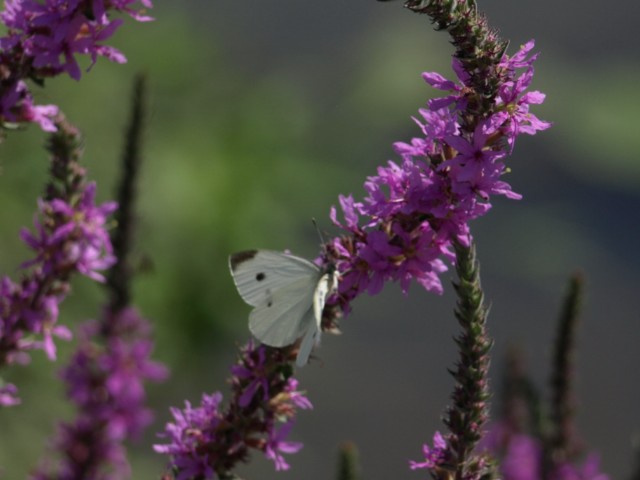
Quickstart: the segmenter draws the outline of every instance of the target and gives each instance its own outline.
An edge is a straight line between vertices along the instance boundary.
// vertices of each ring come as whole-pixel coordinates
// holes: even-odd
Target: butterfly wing
[[[306,326],[306,331],[300,346],[296,360],[296,365],[299,367],[305,366],[314,346],[320,342],[322,314],[327,298],[337,287],[337,275],[333,272],[322,275],[314,291],[313,298],[313,307],[309,313],[312,317],[304,321],[302,327]]]
[[[264,344],[275,347],[283,347],[294,343],[306,330],[309,319],[313,320],[313,306],[316,287],[322,271],[314,264],[302,258],[278,252],[252,250],[231,255],[229,263],[234,281],[242,298],[249,304],[255,307],[249,318],[249,327],[254,336]],[[307,314],[311,310],[311,317]]]
[[[296,359],[296,366],[301,367],[307,364],[310,355],[313,348],[319,341],[321,331],[315,317],[313,309],[309,309],[308,316],[310,317],[303,323],[308,326],[300,345]]]
[[[312,306],[313,302],[314,287],[317,282],[315,278],[308,277],[273,293],[271,299],[265,304],[255,307],[249,316],[249,328],[253,335],[264,344],[275,347],[282,347],[293,344],[305,331],[309,322],[315,323]]]
[[[232,275],[238,291],[245,302],[255,307],[266,305],[276,292],[298,282],[313,278],[313,284],[310,288],[312,293],[315,285],[321,275],[320,268],[305,259],[279,252],[263,250],[253,250],[236,253],[230,256],[229,263]]]

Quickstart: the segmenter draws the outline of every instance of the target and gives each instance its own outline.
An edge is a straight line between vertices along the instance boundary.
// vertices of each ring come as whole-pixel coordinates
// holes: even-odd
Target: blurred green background
[[[157,478],[165,462],[149,448],[168,417],[168,406],[198,401],[202,392],[226,391],[225,379],[237,347],[249,337],[246,321],[249,308],[239,299],[228,273],[227,255],[246,248],[290,249],[300,256],[314,257],[318,249],[312,217],[327,231],[335,233],[327,214],[340,193],[362,196],[364,179],[394,155],[390,144],[419,134],[411,118],[434,92],[420,79],[420,72],[436,70],[452,78],[447,34],[433,32],[426,18],[406,12],[399,3],[354,0],[246,2],[198,1],[184,2],[156,1],[154,23],[140,24],[128,20],[111,42],[128,56],[127,65],[114,65],[102,59],[77,83],[64,77],[51,81],[37,95],[39,103],[56,103],[85,134],[85,162],[103,200],[112,198],[132,80],[137,71],[147,72],[150,82],[150,114],[139,197],[135,258],[148,265],[135,281],[135,303],[154,323],[157,336],[156,358],[169,365],[173,374],[165,384],[148,388],[157,419],[144,440],[132,448],[133,479]],[[534,110],[542,118],[554,122],[554,128],[533,138],[520,138],[511,161],[510,184],[525,197],[520,203],[497,199],[490,214],[473,225],[491,310],[490,328],[496,340],[492,375],[498,387],[505,350],[515,343],[527,351],[533,377],[542,385],[547,381],[555,318],[567,276],[578,267],[586,273],[589,283],[577,358],[578,423],[587,443],[602,454],[604,469],[617,479],[630,474],[634,441],[640,433],[638,280],[640,224],[640,137],[636,123],[640,70],[632,21],[640,12],[636,3],[626,0],[613,8],[594,1],[581,2],[580,9],[543,0],[536,2],[480,2],[480,8],[515,48],[534,36],[541,52],[533,87],[548,93],[547,103]],[[421,478],[408,470],[408,459],[419,459],[423,442],[431,440],[453,384],[445,370],[455,359],[451,289],[439,298],[413,287],[407,299],[391,284],[381,296],[359,298],[339,337],[325,335],[317,361],[298,373],[316,409],[301,413],[293,436],[306,447],[291,459],[292,470],[279,474],[260,456],[242,472],[247,478],[332,479],[338,443],[350,439],[360,447],[365,478]],[[0,478],[21,479],[37,463],[57,420],[71,415],[55,376],[74,344],[60,344],[60,363],[50,363],[37,352],[30,367],[3,371],[4,378],[20,387],[23,405],[0,411]],[[36,199],[46,178],[47,158],[41,147],[46,136],[32,128],[11,134],[0,148],[0,270],[12,275],[28,253],[17,236],[20,227],[31,222]],[[60,321],[72,326],[99,313],[104,297],[101,287],[76,278],[73,293],[64,304]]]

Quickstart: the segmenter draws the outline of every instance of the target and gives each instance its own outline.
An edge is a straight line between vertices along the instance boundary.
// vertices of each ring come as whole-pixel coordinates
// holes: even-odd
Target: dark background
[[[66,78],[54,79],[37,95],[40,103],[57,103],[85,134],[85,160],[104,200],[113,189],[132,76],[145,69],[151,82],[151,113],[141,187],[136,257],[144,266],[136,283],[137,305],[156,323],[157,357],[173,369],[169,382],[149,389],[157,417],[148,437],[133,450],[134,479],[157,478],[165,461],[148,447],[168,418],[168,406],[198,401],[202,392],[227,391],[224,381],[236,350],[249,337],[246,320],[249,309],[236,294],[226,265],[227,254],[247,248],[289,249],[306,258],[317,255],[317,237],[310,220],[314,216],[328,233],[336,233],[327,216],[339,193],[363,196],[362,184],[386,159],[396,159],[390,144],[419,134],[411,118],[434,92],[421,79],[420,72],[435,70],[451,78],[449,36],[433,32],[427,18],[406,11],[400,2],[380,3],[370,0],[157,2],[151,25],[127,21],[113,41],[130,60],[124,67],[102,60],[78,83]],[[533,88],[547,92],[547,102],[533,111],[555,127],[534,137],[520,138],[510,162],[509,183],[525,197],[519,203],[496,198],[492,212],[472,225],[482,266],[483,282],[491,306],[490,329],[495,341],[492,369],[493,386],[499,387],[506,350],[515,344],[524,350],[533,380],[546,388],[556,317],[568,275],[579,268],[587,275],[588,287],[576,358],[579,430],[588,444],[602,455],[603,469],[617,480],[629,477],[640,430],[639,281],[640,138],[637,120],[640,72],[636,26],[640,11],[636,2],[481,2],[478,7],[511,43],[510,52],[533,37],[540,52]],[[334,475],[338,444],[352,439],[360,449],[364,479],[424,479],[424,473],[408,470],[408,459],[421,459],[421,447],[437,430],[453,384],[446,370],[456,359],[450,273],[443,275],[447,293],[438,298],[413,285],[407,298],[392,284],[379,296],[358,298],[340,336],[324,335],[318,361],[299,371],[299,378],[316,409],[301,413],[292,436],[306,447],[290,459],[292,470],[279,474],[260,455],[241,473],[252,479],[328,479]],[[60,366],[35,354],[31,367],[8,370],[5,378],[20,385],[23,405],[0,411],[0,461],[7,479],[22,478],[44,450],[56,420],[70,415],[55,375]],[[12,274],[27,253],[16,232],[30,222],[46,173],[46,156],[40,148],[45,136],[33,128],[10,136],[0,148],[0,223],[0,270]],[[63,309],[61,321],[72,326],[99,313],[104,292],[80,278]],[[74,346],[61,344],[61,363]]]

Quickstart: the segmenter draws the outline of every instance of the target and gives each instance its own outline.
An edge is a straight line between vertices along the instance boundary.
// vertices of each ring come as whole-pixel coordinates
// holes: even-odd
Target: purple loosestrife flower
[[[21,400],[17,396],[17,387],[12,384],[7,384],[0,387],[0,406],[11,406],[19,404]]]
[[[284,440],[288,435],[294,424],[293,420],[290,420],[277,430],[274,428],[270,428],[268,432],[269,435],[265,447],[265,456],[274,462],[277,471],[288,470],[290,467],[280,452],[289,454],[298,452],[303,446],[303,444],[299,442],[290,442]]]
[[[0,75],[0,124],[6,122],[37,122],[45,132],[55,129],[53,119],[59,110],[54,105],[36,106],[24,80],[30,78],[40,80],[66,73],[77,81],[81,78],[81,71],[75,55],[89,55],[93,65],[99,55],[118,63],[126,62],[125,56],[115,48],[104,44],[122,24],[122,19],[110,19],[111,12],[124,12],[138,21],[149,21],[143,10],[137,10],[132,5],[137,2],[130,0],[47,0],[40,2],[33,0],[5,0],[5,11],[0,13],[0,18],[9,31],[0,40],[0,60],[2,64]],[[150,0],[141,0],[142,7],[152,8]]]
[[[232,395],[228,405],[224,406],[222,394],[218,392],[211,395],[203,394],[201,404],[195,408],[187,401],[183,410],[171,408],[173,419],[159,436],[170,443],[154,445],[155,452],[170,456],[170,475],[177,480],[196,478],[217,479],[230,473],[238,462],[247,462],[250,448],[260,450],[275,464],[276,470],[285,470],[289,467],[282,454],[295,453],[303,447],[301,443],[287,441],[297,410],[312,408],[311,402],[297,389],[298,383],[291,375],[290,358],[284,351],[263,346],[256,346],[251,342],[241,350],[239,361],[232,367],[230,380]]]
[[[77,415],[74,421],[61,424],[53,446],[63,455],[56,474],[50,473],[51,468],[45,463],[32,478],[36,480],[78,480],[85,478],[104,480],[129,478],[130,471],[122,441],[135,440],[151,422],[152,414],[144,405],[145,398],[144,381],[160,381],[166,379],[167,371],[163,366],[150,360],[152,346],[149,323],[130,306],[116,313],[106,310],[101,322],[88,321],[81,329],[79,346],[68,366],[62,371],[62,377],[67,387],[67,395],[77,409]]]
[[[70,202],[59,199],[39,202],[40,217],[34,220],[36,232],[32,233],[25,229],[21,233],[22,240],[35,251],[35,258],[25,263],[23,267],[33,267],[30,276],[25,278],[19,286],[7,278],[3,278],[0,288],[0,310],[2,314],[2,323],[0,343],[0,363],[13,363],[13,358],[17,351],[36,348],[44,349],[50,359],[55,359],[55,348],[52,337],[57,336],[68,339],[70,334],[66,327],[56,325],[58,318],[58,305],[63,299],[68,288],[66,281],[71,274],[76,272],[98,281],[105,280],[98,271],[108,268],[115,260],[111,253],[111,245],[105,227],[107,216],[117,208],[114,202],[108,202],[100,206],[94,205],[95,184],[88,184],[80,193],[79,200]],[[28,333],[43,337],[43,341],[36,341],[29,338]]]
[[[600,472],[600,461],[598,456],[594,454],[590,454],[583,463],[581,467],[574,466],[567,462],[560,465],[549,475],[549,480],[610,480],[609,476]]]
[[[440,467],[446,461],[447,446],[446,442],[440,432],[435,432],[433,439],[433,447],[429,447],[426,443],[423,447],[423,451],[425,459],[423,462],[410,461],[410,467],[412,470],[424,468],[432,469]]]
[[[56,225],[51,228],[35,219],[36,235],[23,228],[21,235],[24,242],[36,252],[37,256],[34,260],[27,262],[25,266],[40,264],[44,274],[49,275],[61,269],[70,268],[99,282],[104,282],[104,277],[98,272],[108,268],[115,263],[110,240],[106,229],[107,217],[117,209],[116,202],[107,202],[97,207],[95,203],[96,184],[92,182],[87,185],[79,198],[72,203],[59,199],[54,199],[49,202],[40,202],[40,214],[46,220],[56,218]]]
[[[337,306],[334,316],[341,310],[347,314],[351,300],[365,291],[372,295],[379,292],[386,281],[398,281],[406,294],[413,280],[429,291],[439,293],[443,290],[439,275],[448,269],[443,260],[453,261],[452,242],[457,241],[464,245],[470,243],[469,222],[485,214],[491,207],[491,197],[501,195],[513,200],[522,198],[502,178],[507,171],[504,160],[512,150],[516,137],[521,133],[531,134],[551,126],[529,113],[529,105],[541,103],[545,96],[537,92],[524,93],[532,81],[534,56],[529,55],[533,45],[532,40],[512,57],[504,55],[498,66],[500,83],[495,97],[484,116],[470,125],[468,107],[477,104],[471,76],[464,70],[462,61],[454,58],[453,67],[459,82],[450,81],[435,72],[422,74],[425,81],[436,88],[450,92],[448,96],[430,101],[426,107],[420,109],[421,120],[415,119],[424,135],[407,143],[397,142],[393,146],[402,159],[400,163],[390,161],[365,182],[366,197],[358,202],[351,196],[339,197],[344,221],[340,221],[335,207],[331,211],[331,220],[347,234],[329,241],[326,251],[327,261],[334,262],[342,277],[338,293],[330,302]]]
[[[52,445],[59,459],[57,467],[50,461],[43,464],[31,478],[39,480],[123,480],[131,476],[123,441],[138,439],[153,417],[146,405],[144,385],[148,380],[159,381],[166,379],[167,371],[164,366],[150,360],[152,345],[150,324],[129,304],[131,277],[127,262],[130,242],[126,241],[131,235],[134,204],[133,192],[140,159],[140,135],[142,123],[144,83],[139,79],[135,83],[130,127],[128,131],[118,196],[122,208],[116,214],[118,227],[113,233],[113,250],[119,261],[108,272],[109,303],[99,321],[88,321],[80,327],[80,340],[76,351],[61,375],[67,387],[67,397],[76,407],[75,419],[60,424]],[[103,229],[104,219],[100,209],[90,208],[84,212],[84,237],[93,239],[87,251],[98,250],[108,240]],[[84,257],[88,275],[95,270],[95,255],[74,255],[74,261]],[[94,191],[88,188],[78,202],[91,205]],[[68,215],[68,206],[60,205],[58,211]]]
[[[58,324],[58,306],[65,298],[70,288],[69,279],[74,274],[79,273],[98,281],[104,280],[99,271],[110,267],[115,260],[111,252],[112,248],[106,229],[107,216],[117,208],[114,202],[107,202],[98,207],[95,203],[95,184],[86,184],[86,172],[76,163],[79,156],[79,134],[68,124],[60,120],[59,131],[53,134],[49,148],[52,153],[51,180],[47,188],[46,199],[39,201],[39,215],[35,220],[35,232],[21,231],[21,237],[35,253],[34,259],[23,264],[23,269],[29,267],[20,282],[16,283],[4,276],[0,282],[0,365],[28,362],[29,357],[27,351],[42,348],[50,359],[55,359],[56,351],[53,337],[68,339],[72,336],[66,327]]]
[[[4,87],[0,87],[0,120],[11,122],[33,122],[38,124],[42,130],[49,132],[55,131],[55,124],[54,120],[59,111],[58,107],[54,105],[45,105],[35,106],[31,95],[25,82],[21,80],[15,82]]]
[[[609,480],[609,476],[600,471],[598,455],[589,454],[580,467],[574,461],[564,461],[552,467],[549,472],[545,474],[545,460],[543,455],[544,441],[526,433],[518,432],[508,425],[501,422],[493,425],[480,444],[479,449],[487,452],[499,460],[500,472],[503,480]]]
[[[492,425],[488,432],[483,438],[478,446],[479,450],[488,452],[500,460],[500,472],[505,480],[542,480],[543,447],[541,442],[534,437],[514,430],[508,424],[500,422]]]

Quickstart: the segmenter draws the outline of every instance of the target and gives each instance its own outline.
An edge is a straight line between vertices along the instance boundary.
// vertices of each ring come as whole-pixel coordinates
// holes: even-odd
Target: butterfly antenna
[[[312,217],[312,222],[315,227],[319,237],[320,243],[325,259],[326,259],[328,255],[326,242],[324,236],[322,232],[319,228],[315,218]]]
[[[312,217],[312,222],[314,226],[315,227],[319,237],[320,243],[323,247],[324,249],[325,241],[324,236],[319,228],[315,218]]]

